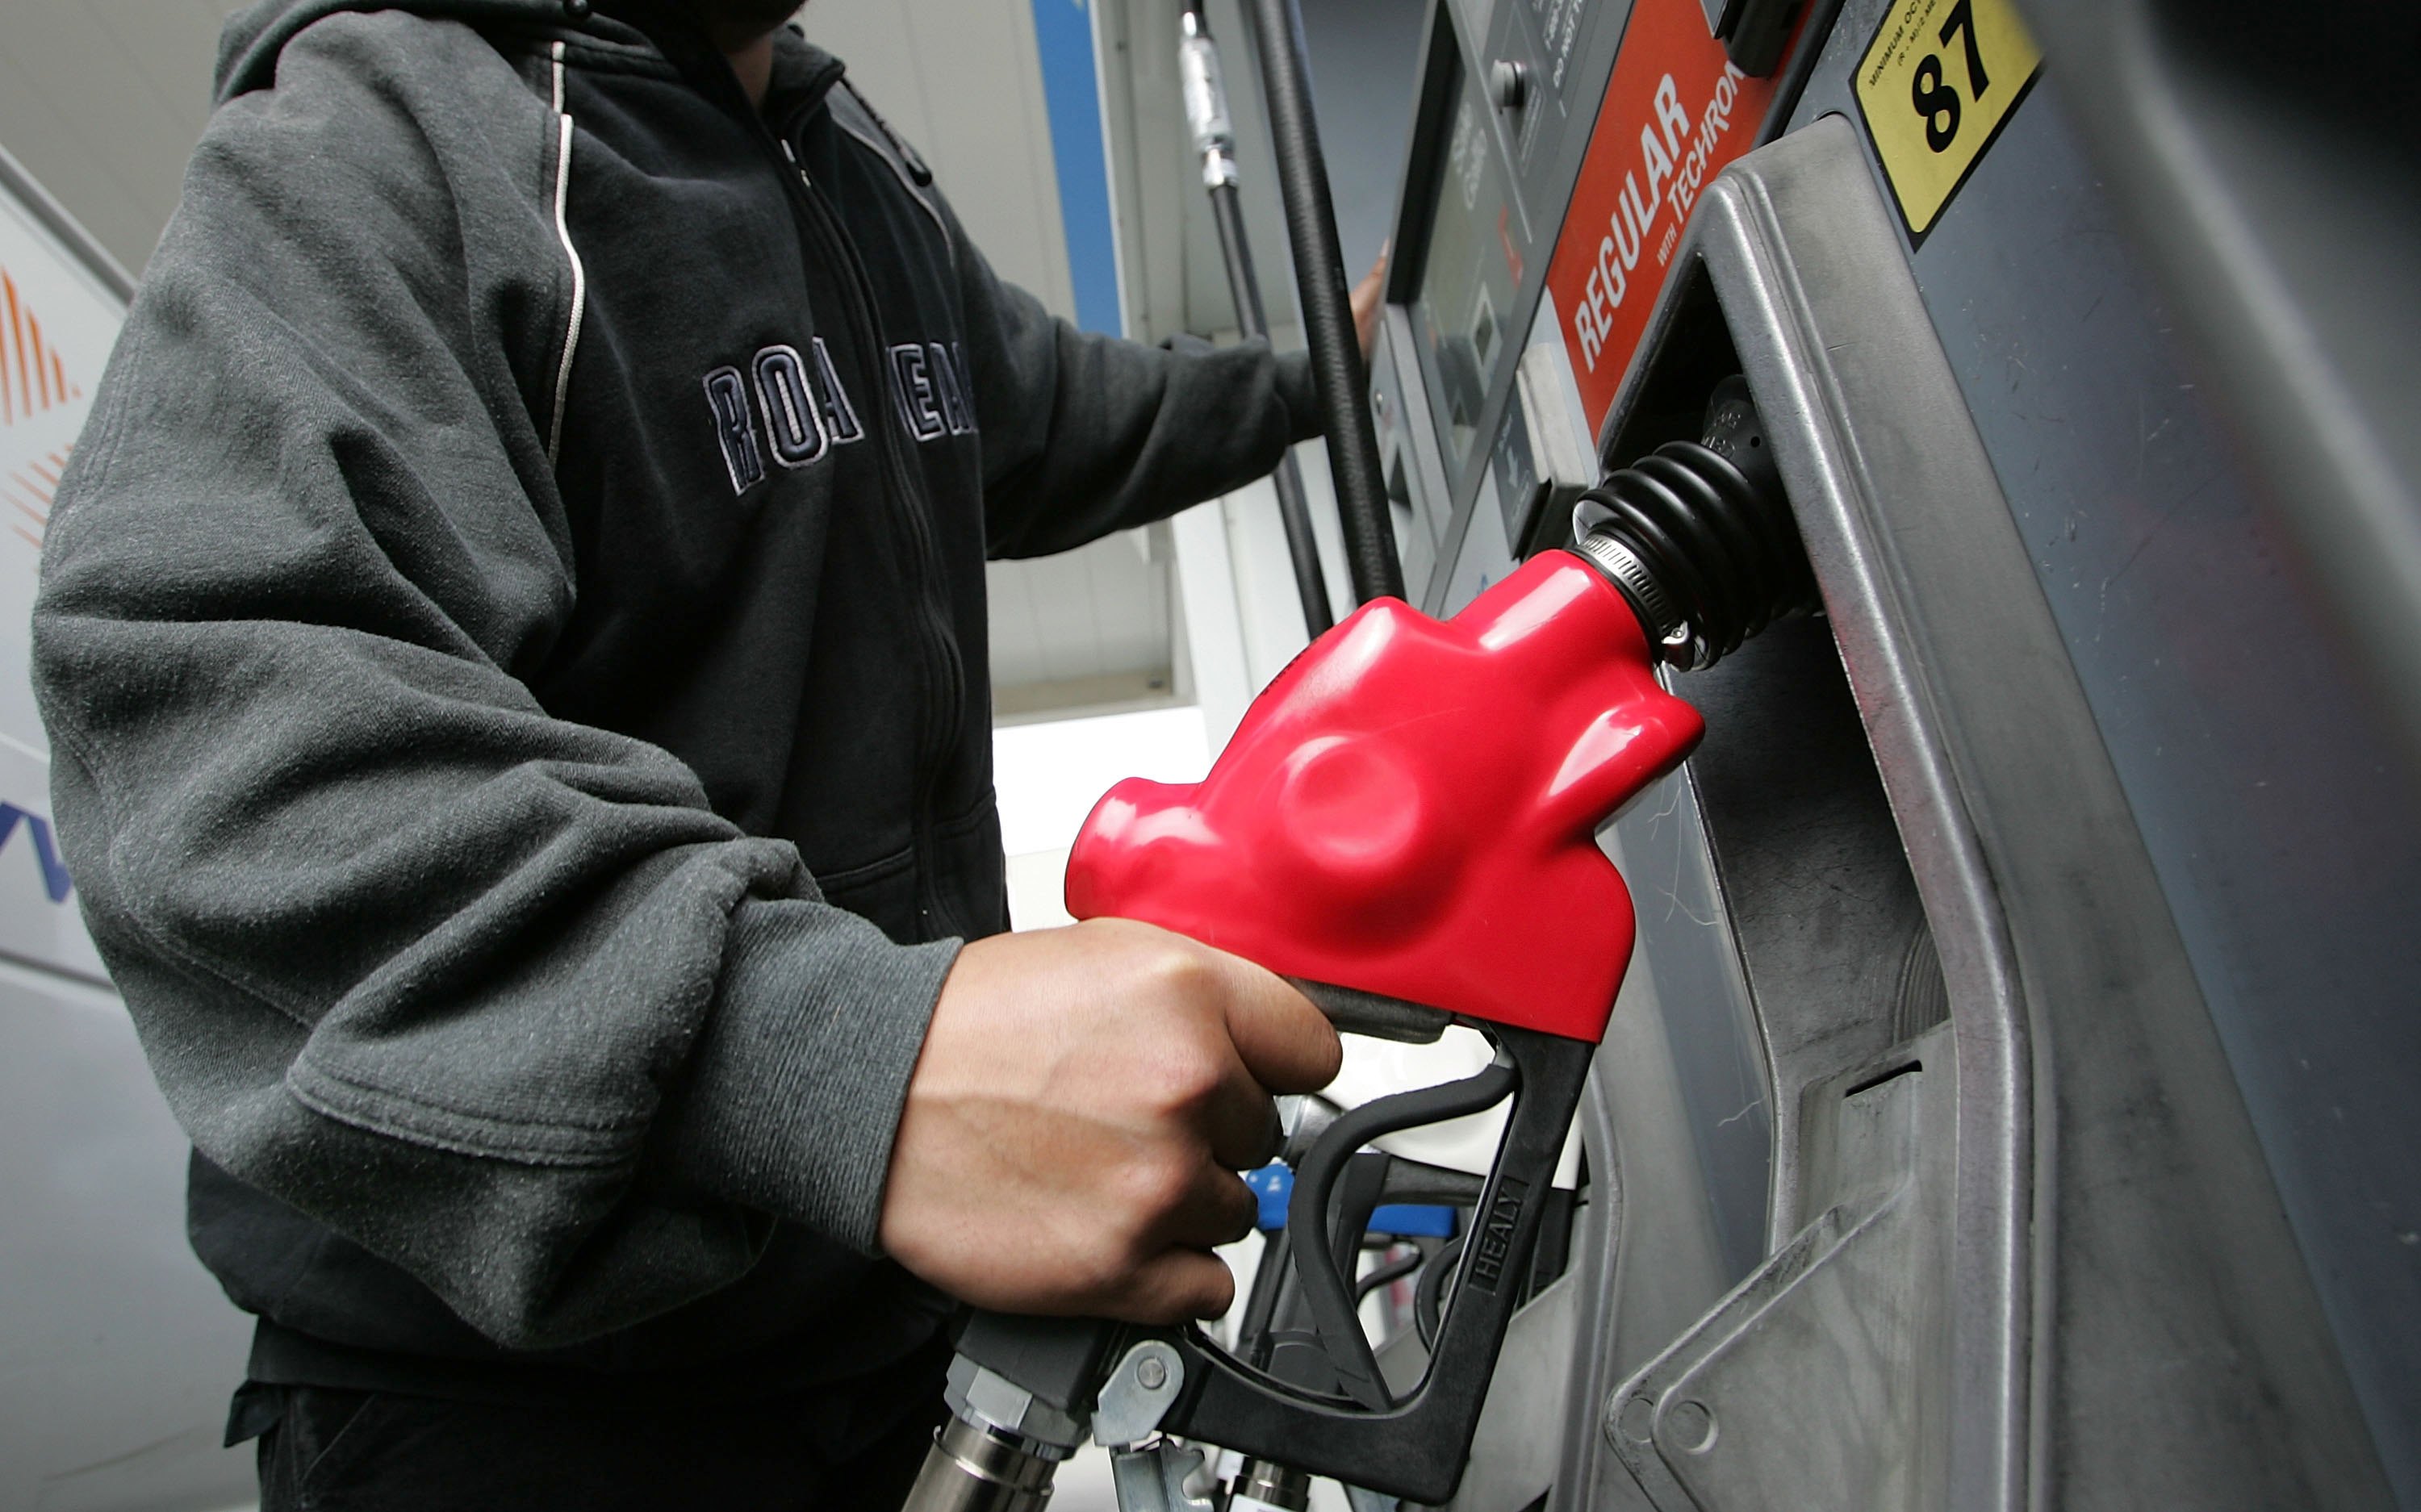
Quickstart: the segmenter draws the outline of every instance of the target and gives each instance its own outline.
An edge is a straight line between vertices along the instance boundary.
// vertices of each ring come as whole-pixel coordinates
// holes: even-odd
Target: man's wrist
[[[798,1222],[869,1254],[876,1250],[884,1182],[898,1118],[939,991],[959,952],[956,940],[905,947],[892,943],[873,925],[835,908],[798,900],[750,900],[733,913],[713,1004],[660,1132],[666,1160],[681,1185]]]

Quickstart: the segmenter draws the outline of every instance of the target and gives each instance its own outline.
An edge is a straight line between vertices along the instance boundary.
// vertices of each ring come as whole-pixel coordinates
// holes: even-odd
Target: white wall
[[[1201,708],[1190,706],[1002,727],[994,733],[994,777],[1008,863],[1012,925],[1022,930],[1068,922],[1060,891],[1070,847],[1095,802],[1117,782],[1132,775],[1168,783],[1196,783],[1209,770],[1211,753]]]

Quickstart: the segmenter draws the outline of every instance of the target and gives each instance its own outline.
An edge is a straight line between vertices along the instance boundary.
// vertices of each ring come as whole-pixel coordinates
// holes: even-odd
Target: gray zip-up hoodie
[[[229,23],[217,108],[60,490],[36,616],[35,677],[55,743],[56,819],[88,921],[196,1156],[194,1237],[233,1296],[286,1335],[373,1353],[586,1369],[665,1368],[773,1349],[776,1376],[845,1371],[931,1327],[933,1302],[871,1255],[898,1111],[956,940],[1006,925],[991,782],[982,558],[1059,550],[1244,483],[1315,428],[1304,368],[1258,346],[1147,348],[1078,334],[992,276],[918,161],[840,81],[840,65],[786,33],[761,117],[675,7],[619,2],[271,0]]]

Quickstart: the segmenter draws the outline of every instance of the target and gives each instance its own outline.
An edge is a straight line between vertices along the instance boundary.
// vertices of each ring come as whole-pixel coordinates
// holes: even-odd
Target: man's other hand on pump
[[[994,937],[967,945],[945,981],[905,1099],[880,1225],[883,1249],[909,1270],[961,1300],[995,1310],[1164,1322],[1222,1314],[1233,1299],[1234,1279],[1210,1249],[1250,1232],[1256,1202],[1235,1172],[1270,1160],[1279,1145],[1273,1094],[1315,1091],[1335,1076],[1341,1052],[1335,1033],[1306,999],[1265,969],[1148,925],[1105,919],[1051,930]]]

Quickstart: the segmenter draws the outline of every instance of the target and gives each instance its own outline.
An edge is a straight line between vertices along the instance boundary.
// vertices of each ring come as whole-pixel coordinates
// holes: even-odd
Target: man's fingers
[[[1226,1171],[1248,1171],[1267,1164],[1280,1153],[1284,1145],[1284,1127],[1273,1099],[1257,1084],[1252,1084],[1248,1096],[1223,1099],[1214,1111],[1209,1146],[1213,1161]]]
[[[1273,1099],[1239,1056],[1230,1055],[1228,1068],[1204,1107],[1202,1130],[1208,1137],[1210,1155],[1216,1164],[1231,1172],[1256,1168],[1274,1158],[1283,1146],[1283,1127]]]
[[[1258,1210],[1257,1200],[1236,1174],[1205,1165],[1184,1201],[1171,1212],[1157,1230],[1167,1241],[1186,1248],[1206,1249],[1242,1239],[1251,1232]]]
[[[1350,298],[1359,343],[1366,362],[1369,357],[1373,347],[1380,309],[1383,297],[1383,280],[1392,242],[1383,244],[1377,258],[1368,273],[1351,289]]]
[[[1003,1310],[1168,1321],[1219,1314],[1233,1302],[1235,1283],[1210,1250],[1249,1233],[1257,1203],[1232,1170],[1260,1164],[1276,1144],[1272,1090],[1316,1089],[1333,1079],[1340,1057],[1336,1035],[1309,1001],[1263,968],[1143,923],[1104,919],[1063,929],[995,937],[966,945],[942,990],[900,1118],[879,1234],[885,1251],[917,1275],[965,1300]]]
[[[1274,974],[1240,960],[1236,962],[1237,982],[1227,1000],[1227,1029],[1245,1068],[1262,1087],[1276,1094],[1319,1091],[1335,1077],[1341,1062],[1341,1046],[1335,1030],[1307,998]]]
[[[1112,1317],[1124,1321],[1151,1324],[1172,1324],[1193,1319],[1216,1317],[1227,1311],[1235,1297],[1235,1279],[1218,1256],[1201,1250],[1173,1248],[1137,1267],[1126,1297],[1108,1309]]]

